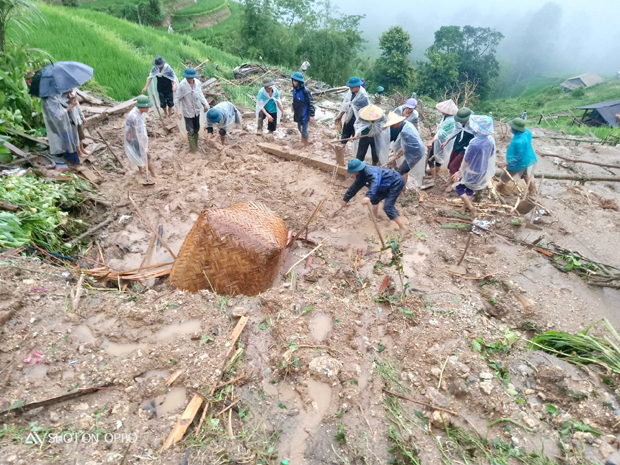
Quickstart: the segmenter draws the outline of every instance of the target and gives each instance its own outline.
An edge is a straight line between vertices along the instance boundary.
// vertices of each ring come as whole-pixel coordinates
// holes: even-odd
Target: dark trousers
[[[448,166],[449,171],[451,175],[452,175],[459,171],[465,154],[464,153],[459,153],[453,150],[451,154]]]
[[[189,136],[197,135],[199,133],[200,129],[200,115],[199,115],[192,118],[185,117],[185,124],[188,135]]]
[[[376,205],[383,200],[385,200],[384,206],[384,210],[389,219],[392,220],[399,216],[399,211],[395,208],[395,204],[405,184],[404,179],[399,175],[399,179],[392,184],[389,188],[377,191],[376,195],[371,200],[371,204]]]
[[[271,117],[272,117],[272,121],[271,122],[267,121],[267,127],[268,131],[276,131],[277,123],[277,112],[274,113],[268,112]],[[266,116],[262,110],[259,114],[259,118],[262,119],[266,119]]]
[[[379,163],[376,147],[375,141],[374,137],[364,137],[358,140],[358,149],[357,153],[356,158],[364,162],[364,160],[369,146],[371,148],[372,162],[373,165],[378,165],[378,161]]]
[[[355,117],[351,117],[351,118],[348,122],[344,124],[342,134],[342,139],[348,139],[354,136],[355,135],[355,131],[354,126],[356,119]],[[347,145],[345,144],[349,141],[344,141],[340,144]]]

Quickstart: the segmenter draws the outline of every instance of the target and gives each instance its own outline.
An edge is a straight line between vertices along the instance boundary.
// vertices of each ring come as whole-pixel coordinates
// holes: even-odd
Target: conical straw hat
[[[387,128],[388,127],[401,122],[405,120],[406,118],[391,111],[388,115],[387,120],[383,127],[383,129]]]
[[[384,116],[384,111],[380,107],[371,104],[363,108],[359,111],[359,115],[361,119],[372,122],[376,121],[380,119]]]
[[[446,100],[441,102],[436,105],[436,109],[443,113],[443,114],[452,115],[452,116],[456,115],[458,111],[458,107],[457,106],[452,100]]]

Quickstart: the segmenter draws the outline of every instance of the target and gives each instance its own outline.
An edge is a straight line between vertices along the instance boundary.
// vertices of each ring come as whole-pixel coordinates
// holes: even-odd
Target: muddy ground
[[[164,279],[127,287],[124,291],[86,279],[78,308],[72,311],[72,294],[80,273],[32,258],[0,255],[1,310],[14,310],[0,329],[0,410],[73,392],[78,388],[106,385],[105,389],[72,400],[0,418],[0,464],[172,464],[277,463],[287,459],[291,464],[582,463],[618,463],[620,406],[615,378],[591,366],[581,368],[527,347],[523,339],[550,329],[578,332],[603,317],[620,329],[620,290],[590,286],[575,273],[560,272],[545,255],[478,229],[464,258],[468,280],[449,273],[462,254],[467,232],[441,228],[436,217],[453,217],[461,203],[440,184],[421,194],[406,192],[397,205],[411,229],[406,240],[393,235],[402,257],[400,274],[389,251],[380,252],[380,240],[358,194],[350,206],[331,219],[350,181],[264,153],[256,144],[265,140],[296,148],[299,136],[292,121],[281,124],[275,137],[254,135],[253,110],[243,109],[245,130],[232,132],[225,148],[200,141],[200,153],[190,154],[175,130],[167,135],[151,114],[151,152],[157,176],[155,186],[144,186],[137,171],[118,174],[112,157],[104,151],[93,156],[95,167],[106,176],[98,187],[105,204],[93,206],[87,218],[94,224],[113,211],[116,221],[98,234],[82,265],[102,260],[114,270],[128,270],[141,266],[152,235],[127,199],[131,195],[152,224],[162,226],[164,239],[176,253],[202,209],[253,201],[265,204],[282,218],[291,231],[298,231],[324,196],[328,199],[306,237],[290,250],[274,288],[257,297],[222,297],[205,290],[193,295],[171,288]],[[510,225],[515,216],[483,192],[479,219],[491,221],[490,229],[530,243],[544,235],[539,245],[555,243],[602,263],[620,265],[618,184],[539,180],[539,230]],[[618,164],[620,149],[595,145],[568,145],[536,130],[536,151]],[[197,392],[212,403],[200,431],[196,428],[200,412],[182,442],[162,451],[162,445],[188,402]],[[312,144],[306,155],[333,161],[328,141],[335,138],[330,110],[334,102],[320,101],[323,121],[311,128]],[[554,173],[610,174],[602,168],[540,157],[537,172]],[[243,313],[251,318],[240,337],[241,356],[226,364],[232,328]],[[113,148],[121,154],[123,118],[114,119],[99,127]],[[290,276],[283,273],[324,239],[329,239],[314,253],[312,262],[302,261]],[[164,247],[156,245],[148,264],[171,261]],[[497,135],[500,162],[509,142],[503,125]],[[378,223],[384,235],[397,232],[382,212]],[[244,378],[210,395],[210,388],[245,374]],[[515,296],[515,290],[536,303],[526,309]],[[179,368],[183,373],[168,387],[163,382]],[[484,341],[481,354],[471,347],[477,337]],[[390,279],[386,291],[378,292],[387,275]],[[43,441],[27,440],[32,431]],[[388,395],[385,389],[414,401]]]

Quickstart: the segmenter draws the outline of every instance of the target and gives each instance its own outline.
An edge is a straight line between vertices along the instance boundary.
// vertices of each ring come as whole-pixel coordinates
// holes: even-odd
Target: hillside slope
[[[169,62],[179,76],[187,60],[198,63],[211,58],[205,69],[206,74],[213,75],[217,63],[219,73],[232,76],[232,69],[241,63],[241,59],[204,44],[185,35],[169,34],[150,27],[142,27],[137,24],[101,13],[84,9],[76,9],[38,4],[47,21],[46,27],[37,27],[35,32],[28,34],[15,30],[9,31],[9,36],[19,38],[33,47],[44,50],[50,54],[54,60],[72,60],[84,62],[94,68],[94,78],[99,84],[108,88],[107,95],[118,100],[128,99],[140,93],[150,70],[153,57],[159,53]]]

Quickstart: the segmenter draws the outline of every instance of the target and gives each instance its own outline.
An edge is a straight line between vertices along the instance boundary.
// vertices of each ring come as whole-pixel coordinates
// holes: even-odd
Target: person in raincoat
[[[536,194],[535,184],[529,181],[533,165],[538,161],[532,146],[532,134],[526,127],[525,121],[519,117],[509,122],[513,135],[512,139],[507,150],[506,157],[508,164],[506,168],[508,173],[504,172],[500,179],[501,183],[498,187],[499,192],[505,192],[504,186],[513,179],[514,180],[521,178],[527,183],[529,182],[529,194]]]
[[[239,127],[242,125],[241,115],[234,105],[229,102],[225,101],[217,104],[207,112],[207,131],[209,135],[209,140],[214,141],[217,139],[218,135],[214,133],[214,127],[217,126],[219,130],[218,133],[220,138],[220,142],[224,145],[226,140],[227,130],[231,130],[234,126]]]
[[[309,90],[305,85],[305,78],[301,72],[295,72],[291,77],[293,87],[292,92],[292,102],[293,120],[297,123],[301,136],[301,140],[303,147],[309,146],[309,134],[308,129],[309,123],[314,121],[315,110],[313,98]]]
[[[370,104],[366,90],[362,86],[362,81],[358,76],[353,76],[348,81],[347,86],[349,88],[344,97],[341,106],[341,110],[335,121],[336,129],[342,132],[341,137],[341,145],[336,145],[335,148],[337,159],[343,159],[344,155],[344,147],[347,143],[349,139],[355,135],[355,123],[358,117],[359,111]]]
[[[138,167],[139,171],[143,172],[147,163],[148,151],[148,135],[144,116],[152,105],[148,97],[142,95],[138,97],[135,107],[129,113],[125,122],[124,145],[125,152],[131,164]],[[149,162],[148,168],[151,175],[155,176],[152,166]]]
[[[262,134],[263,130],[263,121],[267,118],[267,128],[270,134],[274,133],[280,120],[280,116],[284,114],[284,110],[280,100],[279,92],[272,77],[265,77],[263,80],[263,86],[258,92],[256,108],[257,118],[257,134]]]
[[[80,161],[78,153],[78,147],[79,143],[77,129],[71,122],[70,113],[77,104],[77,100],[73,99],[67,107],[62,107],[62,95],[53,95],[41,98],[42,109],[51,155],[62,155],[70,168],[79,165]]]
[[[475,214],[475,209],[471,201],[475,191],[484,189],[489,185],[495,173],[496,167],[496,148],[495,141],[493,137],[493,119],[489,116],[474,115],[470,117],[470,126],[474,134],[474,138],[469,144],[466,150],[460,169],[452,176],[452,180],[458,183],[455,188],[458,195],[463,199],[464,205],[472,214]]]
[[[79,157],[86,158],[90,155],[85,149],[83,145],[83,140],[86,138],[83,130],[83,124],[85,117],[78,100],[76,89],[72,89],[61,96],[61,102],[64,108],[68,108],[74,101],[75,103],[72,109],[68,112],[71,124],[75,129],[75,131],[72,130],[75,137],[77,135],[78,144],[77,148]]]
[[[157,90],[159,99],[159,103],[166,117],[171,117],[174,113],[174,94],[177,90],[178,80],[173,70],[159,54],[153,61],[153,66],[142,92],[144,94],[147,90],[153,78],[157,78]]]
[[[365,197],[362,201],[363,205],[372,204],[373,213],[376,217],[379,203],[385,199],[384,210],[389,219],[395,221],[402,233],[406,233],[406,227],[401,216],[395,206],[397,200],[405,185],[405,181],[401,175],[395,171],[387,168],[376,166],[370,166],[358,159],[353,159],[348,162],[347,173],[357,173],[354,183],[349,188],[344,195],[342,206],[347,206],[349,201],[357,194],[362,187],[367,186],[368,190]]]
[[[443,143],[447,141],[449,137],[453,134],[455,127],[454,115],[458,112],[458,108],[452,100],[447,100],[441,102],[436,105],[436,109],[442,113],[442,118],[437,127],[436,134],[427,145],[432,149],[429,155],[429,163],[430,173],[434,182],[436,177],[442,166],[447,160],[452,151],[453,140],[449,142],[442,148]]]
[[[404,116],[408,122],[412,123],[419,132],[419,112],[415,109],[417,106],[417,101],[415,98],[411,98],[406,101],[406,103],[394,109],[394,113],[400,116]]]
[[[197,151],[197,145],[200,126],[201,113],[209,110],[209,105],[202,91],[201,84],[197,78],[198,76],[196,72],[192,67],[187,67],[183,74],[184,78],[179,85],[175,97],[175,104],[179,107],[178,116],[179,120],[184,117],[190,149],[193,153]]]
[[[442,148],[449,143],[450,140],[454,139],[453,147],[448,164],[448,168],[451,177],[459,170],[467,147],[473,138],[474,134],[469,125],[469,117],[473,114],[472,110],[464,106],[463,108],[459,109],[455,117],[455,128],[453,133],[448,140],[442,144]],[[452,184],[449,184],[446,189],[446,192],[450,192],[453,188]]]
[[[359,160],[364,161],[368,151],[370,148],[372,159],[372,164],[375,165],[388,163],[389,154],[390,134],[388,130],[384,130],[384,125],[387,119],[382,109],[375,105],[370,105],[360,110],[359,115],[355,123],[355,135],[360,138],[354,141],[354,148],[353,152]],[[344,160],[340,160],[339,164],[344,164]]]
[[[414,187],[421,188],[424,175],[426,147],[415,126],[402,115],[399,115],[391,111],[383,128],[389,128],[397,133],[397,137],[394,146],[394,150],[396,154],[396,160],[404,156],[404,159],[398,168],[398,173],[402,175],[406,184],[408,183],[409,173],[411,172]]]

